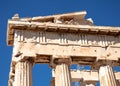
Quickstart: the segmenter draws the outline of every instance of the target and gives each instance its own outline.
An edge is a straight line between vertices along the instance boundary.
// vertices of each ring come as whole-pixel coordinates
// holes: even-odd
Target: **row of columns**
[[[71,86],[72,85],[71,82],[71,77],[70,72],[69,65],[68,65],[64,63],[61,64],[56,66],[55,73],[55,86]],[[118,86],[115,75],[114,74],[112,67],[109,65],[104,65],[106,66],[101,66],[99,70],[99,74],[100,84],[102,86]],[[94,82],[90,81],[86,82],[82,81],[80,86],[96,86],[96,82]]]
[[[14,81],[12,86],[32,86],[32,71],[33,63],[32,61],[28,59],[29,60],[27,60],[23,62],[19,61],[21,62],[16,63],[15,68],[15,74]],[[72,83],[70,71],[69,64],[63,61],[64,62],[57,62],[56,66],[55,67],[55,81],[54,79],[55,83],[51,85],[55,86],[53,85],[58,86],[72,86]],[[99,77],[101,86],[118,86],[116,82],[116,79],[113,71],[111,66],[107,65],[108,66],[101,66],[99,70]],[[82,82],[80,86],[95,86],[95,83],[90,83]]]

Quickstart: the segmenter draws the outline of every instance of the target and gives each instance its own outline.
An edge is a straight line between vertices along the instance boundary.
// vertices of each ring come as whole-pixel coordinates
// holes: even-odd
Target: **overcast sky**
[[[12,47],[6,45],[6,41],[7,23],[8,19],[12,19],[11,18],[14,14],[18,13],[21,18],[24,17],[28,17],[41,16],[57,14],[73,12],[82,11],[87,11],[87,15],[86,18],[92,18],[94,22],[95,25],[110,26],[120,26],[120,0],[0,0],[0,52],[1,56],[0,63],[0,86],[6,86],[8,85],[8,81],[10,66],[11,59],[12,53]],[[49,65],[35,65],[33,69],[33,86],[50,86],[51,72],[51,68],[49,68]]]

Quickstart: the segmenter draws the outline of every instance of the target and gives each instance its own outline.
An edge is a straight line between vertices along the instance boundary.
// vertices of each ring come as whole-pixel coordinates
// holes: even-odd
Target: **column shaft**
[[[109,66],[101,66],[99,70],[99,74],[100,82],[101,86],[117,86],[115,76],[113,72],[112,67],[108,65]]]
[[[69,68],[67,64],[63,63],[59,64],[57,64],[55,70],[55,86],[71,86],[71,77]]]
[[[18,62],[15,67],[15,81],[13,86],[32,86],[32,63],[28,61],[24,62]]]

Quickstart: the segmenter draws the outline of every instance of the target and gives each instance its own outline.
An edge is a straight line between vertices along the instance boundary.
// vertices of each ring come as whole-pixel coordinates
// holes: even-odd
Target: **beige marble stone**
[[[99,75],[100,81],[101,86],[118,86],[116,82],[116,80],[113,70],[111,66],[107,65],[108,66],[101,66],[99,71]]]
[[[15,80],[13,84],[13,86],[32,86],[32,69],[33,63],[32,63],[28,61],[24,62],[18,62],[15,67]]]
[[[78,12],[70,13],[55,15],[46,16],[42,16],[27,18],[20,18],[18,14],[16,14],[12,17],[13,18],[8,20],[7,41],[8,46],[13,46],[13,51],[11,65],[10,69],[9,80],[8,79],[9,86],[32,86],[32,65],[37,63],[44,64],[48,64],[53,68],[55,68],[55,74],[54,79],[55,77],[54,83],[51,85],[60,86],[71,86],[72,79],[77,80],[83,80],[80,78],[84,78],[83,82],[87,86],[91,86],[93,85],[92,81],[98,81],[98,73],[94,72],[86,72],[84,71],[81,75],[84,77],[77,77],[77,73],[70,72],[70,68],[69,67],[71,64],[88,65],[94,70],[98,70],[100,68],[99,72],[100,80],[101,84],[106,84],[103,86],[116,86],[115,80],[118,79],[117,83],[119,83],[119,74],[115,73],[116,78],[115,76],[114,78],[114,73],[111,68],[106,66],[104,68],[99,66],[104,65],[106,61],[108,65],[115,66],[119,66],[120,58],[120,52],[119,54],[120,48],[120,27],[102,26],[95,26],[93,21],[91,18],[85,19],[85,17],[87,13],[86,11],[81,11],[83,12]],[[104,72],[107,71],[103,76],[107,81],[103,82],[101,76],[102,76],[102,72]],[[29,60],[31,57],[33,61]],[[112,79],[112,81],[109,80]],[[109,81],[110,85],[108,83]],[[97,74],[96,76],[94,75]],[[72,75],[73,77],[70,76]],[[91,77],[91,82],[90,80]]]
[[[67,64],[63,63],[56,65],[55,70],[55,86],[72,86],[71,83],[71,79],[70,70]]]

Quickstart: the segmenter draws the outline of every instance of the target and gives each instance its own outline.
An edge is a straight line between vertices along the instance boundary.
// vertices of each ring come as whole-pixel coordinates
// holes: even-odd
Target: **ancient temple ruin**
[[[29,18],[19,18],[19,14],[17,14],[11,18],[13,19],[8,20],[7,42],[8,46],[13,46],[13,51],[11,65],[10,67],[9,80],[8,82],[9,86],[32,86],[32,69],[33,65],[38,64],[49,64],[50,66],[53,70],[52,72],[53,76],[51,82],[51,86],[72,86],[71,82],[80,82],[80,86],[96,86],[96,84],[99,80],[101,86],[120,86],[120,72],[115,72],[112,68],[112,67],[120,65],[120,27],[99,26],[95,26],[91,18],[87,19],[85,19],[86,11],[81,11],[83,12],[78,12],[48,16],[41,16]],[[92,70],[86,71],[87,70],[77,71],[70,70],[70,65],[72,65],[73,64],[86,65],[90,66]]]

